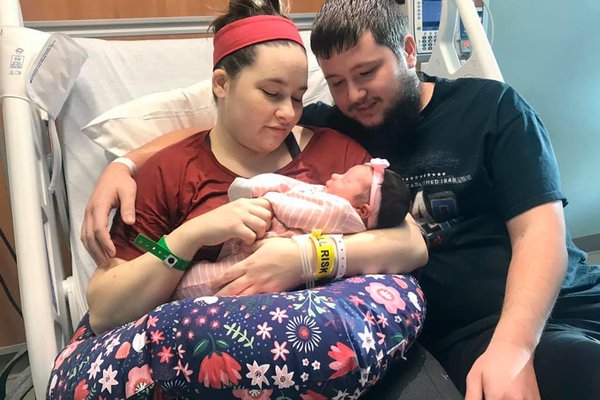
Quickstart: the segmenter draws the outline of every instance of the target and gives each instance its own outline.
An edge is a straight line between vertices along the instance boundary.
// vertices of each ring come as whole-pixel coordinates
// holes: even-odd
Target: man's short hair
[[[355,46],[362,35],[368,31],[372,33],[377,44],[390,48],[399,60],[401,58],[404,47],[404,37],[408,33],[406,16],[402,13],[398,2],[393,0],[327,0],[317,14],[312,28],[311,39],[311,48],[317,58],[328,59],[334,54],[344,52]]]

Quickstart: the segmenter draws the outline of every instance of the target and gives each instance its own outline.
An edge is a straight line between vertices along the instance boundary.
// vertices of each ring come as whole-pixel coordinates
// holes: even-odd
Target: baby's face
[[[358,165],[351,168],[343,174],[332,174],[331,179],[326,182],[324,191],[331,194],[337,195],[350,201],[353,206],[357,206],[358,198],[359,196],[369,198],[370,191],[373,174],[371,166],[363,165]]]

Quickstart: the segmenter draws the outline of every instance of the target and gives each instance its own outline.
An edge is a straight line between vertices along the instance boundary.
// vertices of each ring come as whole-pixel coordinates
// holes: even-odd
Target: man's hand
[[[565,227],[562,204],[559,200],[534,207],[512,218],[506,223],[511,243],[512,255],[509,267],[505,296],[501,316],[489,346],[473,365],[467,377],[466,400],[481,400],[483,395],[486,400],[540,399],[540,395],[533,365],[533,353],[567,270],[567,251],[565,245]]]
[[[539,400],[540,396],[533,364],[533,355],[530,350],[510,342],[498,341],[494,343],[493,339],[486,351],[481,355],[473,365],[467,377],[466,400]]]
[[[221,288],[215,295],[249,295],[263,293],[273,293],[296,288],[302,284],[302,270],[299,245],[291,238],[269,238],[258,242],[249,249],[254,253],[247,258],[228,268],[225,273],[210,284],[215,290]]]
[[[81,240],[87,250],[98,265],[115,256],[116,250],[109,234],[108,227],[108,220],[109,214],[112,209],[120,206],[122,221],[131,226],[135,221],[135,200],[137,187],[135,180],[131,177],[129,169],[125,165],[117,163],[111,163],[104,171],[100,177],[89,200],[85,210],[81,231]]]

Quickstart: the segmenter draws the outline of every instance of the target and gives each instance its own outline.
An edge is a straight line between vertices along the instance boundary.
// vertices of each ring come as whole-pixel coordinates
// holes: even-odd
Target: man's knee
[[[597,376],[600,372],[600,341],[580,331],[567,328],[544,333],[536,350],[534,364],[542,399],[576,399],[580,400],[597,399],[600,394],[600,380]]]

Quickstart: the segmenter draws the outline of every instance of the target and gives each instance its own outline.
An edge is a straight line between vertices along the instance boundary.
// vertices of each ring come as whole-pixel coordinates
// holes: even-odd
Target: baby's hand
[[[196,218],[194,222],[198,224],[199,242],[205,246],[217,245],[234,238],[240,239],[243,243],[248,245],[263,237],[270,226],[272,215],[270,203],[264,199],[239,199],[202,215]]]

